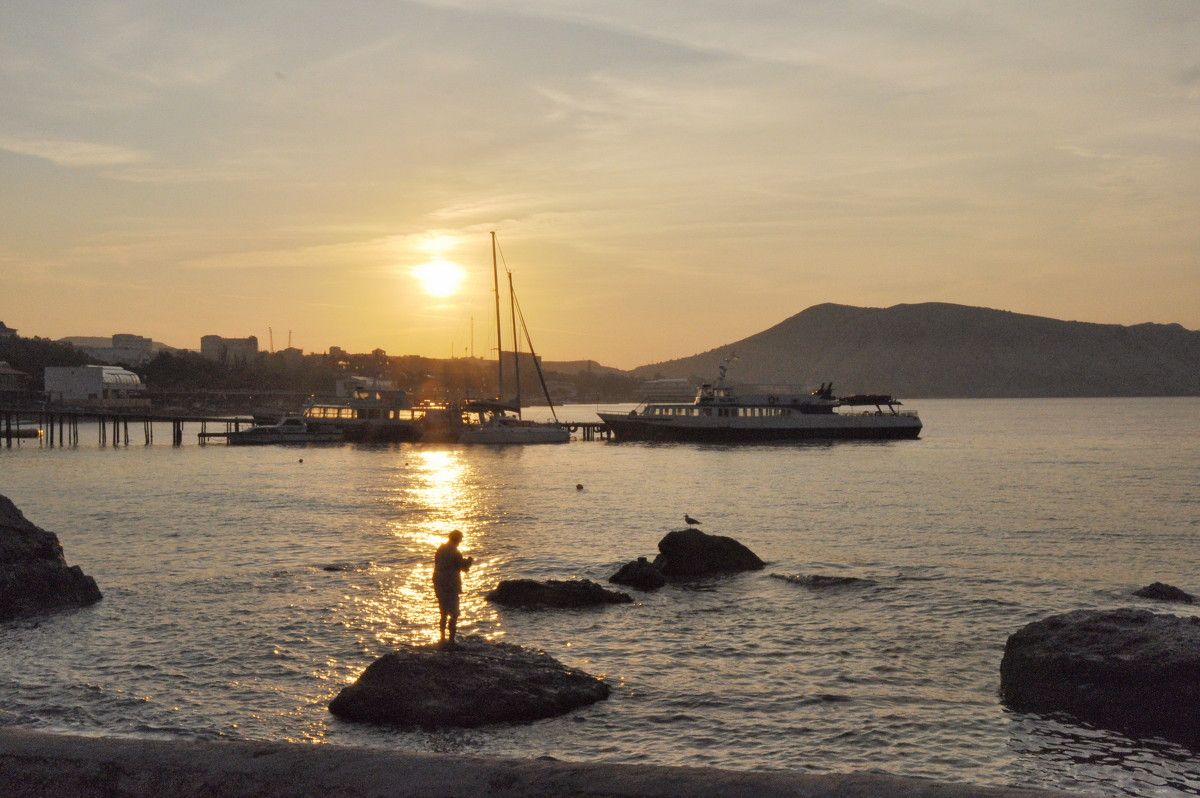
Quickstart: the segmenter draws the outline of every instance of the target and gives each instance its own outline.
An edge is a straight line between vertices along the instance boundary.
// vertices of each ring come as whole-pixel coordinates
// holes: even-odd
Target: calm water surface
[[[100,447],[86,428],[76,449],[0,449],[0,487],[34,523],[58,533],[69,560],[96,578],[106,598],[91,608],[0,626],[0,723],[52,731],[133,736],[271,739],[511,756],[829,772],[868,770],[996,785],[1042,786],[1120,795],[1169,796],[1200,793],[1200,754],[1162,741],[1134,739],[1068,722],[1008,712],[997,701],[999,663],[1007,636],[1030,620],[1078,608],[1140,606],[1187,615],[1200,610],[1133,599],[1129,591],[1156,580],[1200,592],[1200,401],[1196,399],[915,401],[927,427],[919,441],[732,447],[585,442],[533,447],[365,446],[276,447],[170,446],[167,431],[152,446]],[[338,722],[325,709],[332,696],[391,646],[435,639],[437,615],[429,587],[433,549],[453,527],[466,531],[464,550],[478,560],[466,578],[462,630],[537,648],[610,681],[611,699],[565,717],[528,725],[433,733],[399,731]],[[769,562],[766,571],[635,594],[636,604],[585,611],[509,611],[490,606],[482,595],[504,577],[605,579],[629,558],[654,555],[659,538],[681,525],[685,511],[702,520],[704,531],[736,537]],[[869,577],[875,585],[817,591],[775,577],[810,573]],[[574,406],[560,416],[591,421],[594,408]]]

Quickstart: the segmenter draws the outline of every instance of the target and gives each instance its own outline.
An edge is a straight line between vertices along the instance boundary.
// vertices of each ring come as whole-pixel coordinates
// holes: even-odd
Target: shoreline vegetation
[[[185,798],[220,795],[224,798],[470,798],[548,798],[554,796],[586,796],[592,798],[847,798],[885,795],[894,798],[1079,798],[1080,793],[948,783],[874,773],[840,774],[806,774],[789,771],[734,771],[711,768],[571,762],[549,758],[519,759],[409,752],[330,745],[244,741],[199,741],[75,736],[0,726],[0,780],[10,798],[46,798],[69,795],[79,798]]]

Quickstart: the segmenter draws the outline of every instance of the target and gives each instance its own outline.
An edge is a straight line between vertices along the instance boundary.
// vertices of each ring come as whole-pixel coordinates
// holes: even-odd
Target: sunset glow
[[[412,271],[412,276],[418,280],[422,289],[425,293],[435,297],[443,298],[451,296],[457,293],[465,277],[465,273],[462,267],[452,261],[438,260],[428,262],[415,267]]]
[[[294,331],[295,348],[441,356],[490,316],[492,265],[487,233],[496,230],[542,357],[549,361],[588,359],[626,370],[728,345],[822,302],[871,307],[937,301],[1104,324],[1174,323],[1200,330],[1200,204],[1199,4],[1192,0],[1028,4],[867,2],[850,6],[768,0],[745,7],[715,3],[422,2],[342,6],[308,0],[288,3],[286,24],[250,4],[204,4],[9,0],[0,29],[0,175],[0,268],[6,303],[0,319],[23,335],[52,338],[136,333],[177,348],[197,348],[203,335],[267,338],[269,329]],[[121,301],[96,302],[98,290]]]

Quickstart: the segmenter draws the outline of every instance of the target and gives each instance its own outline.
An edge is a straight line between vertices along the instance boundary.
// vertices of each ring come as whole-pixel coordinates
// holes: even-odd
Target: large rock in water
[[[693,528],[669,532],[658,544],[660,553],[653,562],[662,574],[670,578],[706,576],[723,573],[762,569],[766,564],[747,547],[730,537],[710,535]]]
[[[1105,611],[1081,610],[1054,616],[1028,625],[1009,637],[1001,665],[1001,697],[1008,706],[1021,711],[1047,712],[1062,711],[1097,724],[1140,735],[1162,736],[1191,745],[1200,745],[1200,618],[1184,618],[1132,608]]]
[[[1138,590],[1134,591],[1134,595],[1139,597],[1162,601],[1170,601],[1191,604],[1196,602],[1196,597],[1177,587],[1159,582],[1155,582]]]
[[[874,580],[848,576],[839,576],[815,574],[797,575],[771,574],[772,577],[814,589],[850,587],[869,587],[879,584]]]
[[[385,654],[369,666],[355,683],[343,689],[329,705],[330,711],[342,719],[422,728],[471,727],[507,722],[527,722],[558,715],[609,697],[609,687],[602,681],[583,672],[569,669],[548,655],[510,644],[489,642],[477,636],[461,639],[455,647],[447,648],[435,644],[411,647]]]
[[[7,620],[34,613],[63,608],[84,606],[99,601],[101,594],[93,578],[84,574],[78,566],[68,566],[56,535],[29,522],[11,500],[0,494],[0,621]]]
[[[608,590],[593,581],[580,579],[539,581],[529,579],[501,580],[496,589],[486,594],[488,600],[508,607],[531,608],[577,608],[600,605],[632,602],[632,597],[619,591]]]
[[[666,579],[658,568],[651,563],[644,557],[639,557],[638,559],[627,563],[609,578],[609,582],[630,586],[645,591],[657,590],[666,584]]]

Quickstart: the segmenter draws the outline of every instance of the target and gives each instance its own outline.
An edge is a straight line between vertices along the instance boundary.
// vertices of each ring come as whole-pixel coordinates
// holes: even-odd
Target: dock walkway
[[[97,443],[101,446],[129,445],[137,436],[136,429],[141,426],[141,441],[145,446],[154,443],[154,425],[170,424],[172,445],[183,445],[185,425],[199,425],[198,440],[202,445],[212,438],[219,438],[261,422],[246,414],[187,414],[176,412],[165,413],[142,408],[134,409],[116,409],[42,406],[0,406],[0,443],[8,449],[24,440],[37,440],[41,446],[75,446],[79,444],[81,423],[95,423]],[[612,431],[602,422],[563,422],[558,425],[585,441],[608,440]]]

